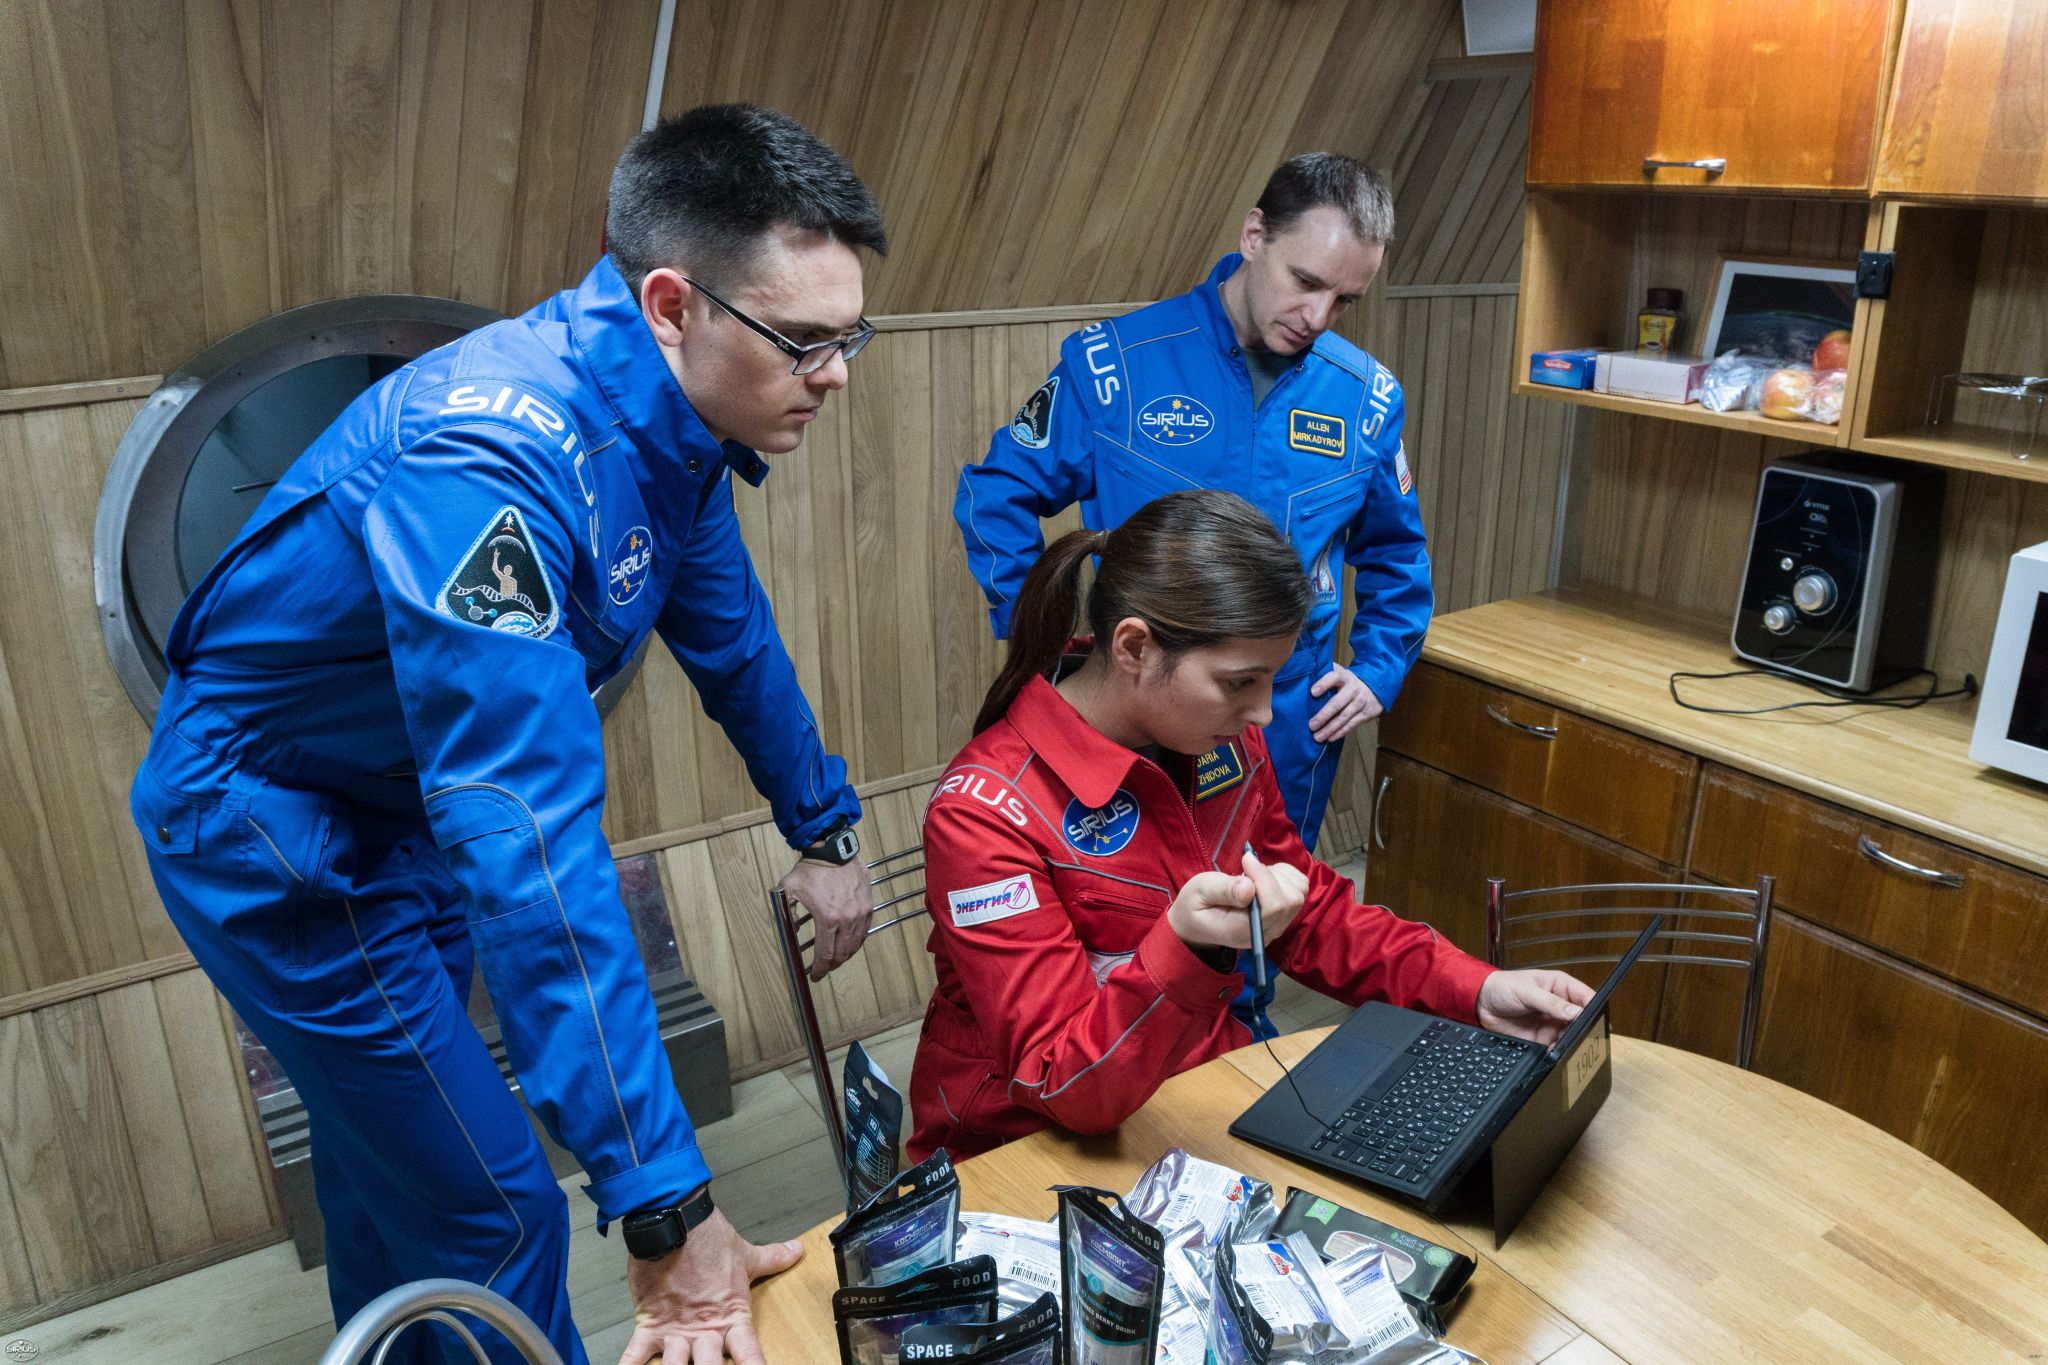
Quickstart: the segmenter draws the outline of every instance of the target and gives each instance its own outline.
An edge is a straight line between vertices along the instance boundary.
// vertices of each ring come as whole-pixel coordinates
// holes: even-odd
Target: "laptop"
[[[1496,1237],[1503,1242],[1598,1110],[1612,1087],[1607,1008],[1614,991],[1664,925],[1662,915],[1652,917],[1566,1032],[1550,1047],[1376,1001],[1363,1006],[1292,1069],[1293,1082],[1275,1085],[1231,1124],[1229,1133],[1438,1212],[1459,1193],[1491,1200]]]

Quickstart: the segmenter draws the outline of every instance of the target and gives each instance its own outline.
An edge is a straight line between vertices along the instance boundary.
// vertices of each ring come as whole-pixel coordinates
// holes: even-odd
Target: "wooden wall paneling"
[[[1417,6],[1238,4],[1215,0],[1176,11],[1154,2],[965,8],[889,3],[765,5],[754,0],[699,5],[672,40],[663,109],[672,113],[704,100],[746,98],[789,110],[845,152],[878,194],[898,249],[874,271],[874,311],[897,313],[1161,296],[1184,289],[1235,237],[1238,218],[1281,156],[1330,145],[1381,159],[1398,148],[1419,108],[1416,79],[1456,15],[1447,0]],[[1204,174],[1186,174],[1188,148],[1199,149]]]
[[[7,240],[29,245],[0,263],[0,285],[11,303],[0,325],[0,387],[168,371],[219,338],[278,309],[354,291],[439,292],[512,311],[575,279],[597,255],[609,167],[638,124],[655,11],[629,0],[505,4],[277,3],[137,7],[94,0],[64,7],[12,6],[0,20],[0,167],[12,190],[0,208]]]
[[[114,1086],[140,1186],[142,1203],[159,1259],[170,1260],[198,1253],[216,1243],[203,1194],[203,1185],[184,1121],[162,1019],[152,984],[143,982],[104,992],[94,998],[107,1041]]]
[[[162,1260],[155,1246],[123,1112],[129,1098],[118,1090],[96,1001],[89,998],[55,1004],[31,1016],[46,1066],[57,1129],[66,1150],[80,1222],[76,1233],[83,1241],[94,1281],[114,1279]]]
[[[268,1173],[268,1159],[251,1118],[252,1102],[239,1066],[239,1052],[227,1028],[219,998],[201,971],[195,970],[161,978],[151,983],[178,1089],[185,1130],[191,1142],[214,1239],[225,1242],[256,1235],[281,1225]]]
[[[45,986],[174,951],[179,946],[157,902],[125,808],[127,783],[146,745],[146,734],[106,661],[93,600],[90,539],[100,483],[120,432],[136,403],[116,403],[0,415],[0,467],[17,493],[0,510],[0,589],[9,605],[0,617],[0,673],[10,714],[0,722],[7,739],[5,766],[20,777],[5,798],[10,818],[0,822],[0,877],[13,897],[7,921],[16,948],[0,975],[13,991]]]
[[[9,1102],[0,1108],[0,1164],[4,1164],[38,1300],[78,1290],[92,1281],[94,1270],[86,1238],[80,1235],[80,1216],[76,1197],[77,1181],[58,1119],[58,1103],[38,1041],[33,1016],[19,1015],[0,1020],[0,1084]]]
[[[4,1156],[0,1156],[0,1319],[37,1302],[39,1298],[24,1236],[24,1228],[15,1206],[10,1180],[6,1172]]]

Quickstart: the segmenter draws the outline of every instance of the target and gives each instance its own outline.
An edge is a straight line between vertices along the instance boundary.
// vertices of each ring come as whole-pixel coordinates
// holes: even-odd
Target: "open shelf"
[[[1853,448],[1867,453],[2027,481],[2048,482],[2048,452],[2023,460],[2006,453],[2004,432],[1961,424],[1952,424],[1934,428],[1920,427],[1879,437],[1866,437],[1853,443]]]
[[[1724,256],[1804,259],[1853,266],[1858,251],[1874,243],[1873,213],[1868,202],[1755,195],[1675,196],[1666,194],[1531,189],[1525,219],[1521,304],[1517,324],[1515,392],[1624,414],[1678,421],[1810,446],[1839,447],[1849,444],[1848,425],[1778,421],[1753,410],[1719,414],[1695,404],[1679,405],[1534,384],[1527,379],[1533,352],[1580,347],[1619,349],[1633,343],[1637,315],[1651,286],[1683,289],[1686,305],[1675,352],[1697,351],[1704,314],[1709,309]],[[1855,371],[1852,365],[1844,416],[1854,414]],[[1855,332],[1864,331],[1868,301],[1857,305]]]
[[[1519,378],[1513,388],[1515,395],[1552,399],[1608,411],[1739,431],[1766,438],[1799,442],[1804,445],[1838,446],[1843,444],[1841,427],[1816,423],[1771,419],[1754,410],[1723,413],[1708,409],[1695,402],[1682,405],[1538,384]]]

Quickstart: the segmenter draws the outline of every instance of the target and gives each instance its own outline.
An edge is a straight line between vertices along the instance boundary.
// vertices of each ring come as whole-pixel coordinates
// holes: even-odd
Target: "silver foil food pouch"
[[[1274,1347],[1273,1332],[1240,1282],[1237,1272],[1236,1249],[1227,1239],[1217,1245],[1209,1266],[1213,1308],[1208,1319],[1207,1358],[1209,1365],[1266,1365],[1272,1359]]]
[[[1173,1147],[1141,1175],[1125,1201],[1139,1218],[1164,1231],[1176,1231],[1192,1224],[1200,1227],[1200,1245],[1211,1246],[1226,1238],[1242,1242],[1264,1237],[1278,1213],[1271,1185]]]
[[[998,1214],[967,1212],[961,1214],[956,1254],[962,1258],[984,1254],[994,1257],[998,1276],[999,1308],[1006,1313],[1015,1313],[1031,1305],[1041,1293],[1058,1293],[1060,1284],[1059,1233],[1053,1221],[1033,1221]]]

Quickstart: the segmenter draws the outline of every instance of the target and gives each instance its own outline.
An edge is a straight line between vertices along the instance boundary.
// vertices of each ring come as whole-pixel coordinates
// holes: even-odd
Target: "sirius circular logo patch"
[[[1118,853],[1130,843],[1140,824],[1139,810],[1135,799],[1125,790],[1119,788],[1109,802],[1100,808],[1087,808],[1077,799],[1071,799],[1065,809],[1063,820],[1064,832],[1069,842],[1077,851],[1091,856],[1104,857]]]
[[[1138,419],[1141,430],[1154,441],[1168,445],[1185,446],[1205,438],[1215,427],[1215,417],[1203,403],[1188,395],[1167,395],[1153,400],[1141,408]]]
[[[633,526],[622,536],[614,550],[608,570],[608,593],[612,604],[623,606],[633,601],[644,587],[652,561],[651,535],[645,526]]]

